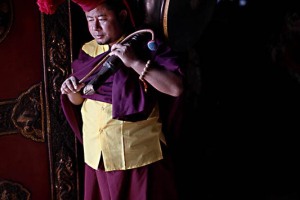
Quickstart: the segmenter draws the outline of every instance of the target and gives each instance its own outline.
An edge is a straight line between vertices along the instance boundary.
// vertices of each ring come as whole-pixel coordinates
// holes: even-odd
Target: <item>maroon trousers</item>
[[[102,169],[95,170],[86,165],[85,166],[85,177],[84,196],[84,200],[178,200],[179,198],[177,193],[173,167],[170,159],[164,158],[164,159],[146,166],[134,169],[106,172]]]

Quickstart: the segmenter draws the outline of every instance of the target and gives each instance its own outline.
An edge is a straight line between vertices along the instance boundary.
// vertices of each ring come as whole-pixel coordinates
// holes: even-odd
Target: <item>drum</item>
[[[210,20],[213,14],[216,5],[216,1],[212,0],[133,0],[132,11],[136,11],[133,13],[136,19],[138,19],[137,24],[144,24],[148,26],[152,27],[155,32],[164,36],[168,41],[173,49],[177,51],[184,51],[194,45],[199,39],[203,31]]]

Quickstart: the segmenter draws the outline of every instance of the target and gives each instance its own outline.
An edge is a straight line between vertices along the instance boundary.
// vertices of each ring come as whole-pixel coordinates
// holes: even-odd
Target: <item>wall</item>
[[[29,197],[34,200],[45,199],[50,199],[50,172],[47,144],[45,140],[43,122],[41,116],[37,116],[42,112],[43,98],[40,94],[43,77],[41,42],[40,15],[34,0],[27,1],[17,0],[10,1],[2,1],[2,7],[10,10],[12,18],[12,23],[8,33],[0,44],[0,72],[1,76],[0,83],[0,144],[1,148],[0,155],[0,195],[3,198],[13,199],[14,195],[18,199],[26,199]],[[3,7],[3,4],[12,5],[12,7]],[[39,102],[38,105],[34,101]]]

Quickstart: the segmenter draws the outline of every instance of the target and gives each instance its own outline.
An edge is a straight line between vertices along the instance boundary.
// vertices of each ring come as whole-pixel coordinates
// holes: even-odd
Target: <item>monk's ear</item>
[[[128,14],[126,10],[125,9],[123,10],[119,13],[119,17],[122,23],[125,23],[126,19]]]

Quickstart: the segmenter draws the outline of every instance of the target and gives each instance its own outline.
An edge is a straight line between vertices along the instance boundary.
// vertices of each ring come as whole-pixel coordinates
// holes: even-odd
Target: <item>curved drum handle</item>
[[[150,29],[142,29],[137,31],[136,31],[130,34],[123,39],[122,39],[116,43],[118,43],[123,44],[135,35],[141,33],[150,33],[151,35],[151,39],[148,43],[147,45],[148,47],[151,51],[155,51],[157,47],[155,41],[155,37],[154,32]],[[82,83],[84,81],[96,71],[99,67],[100,66],[111,56],[107,55],[102,59],[102,60],[98,62],[92,70],[79,81],[79,83]]]

